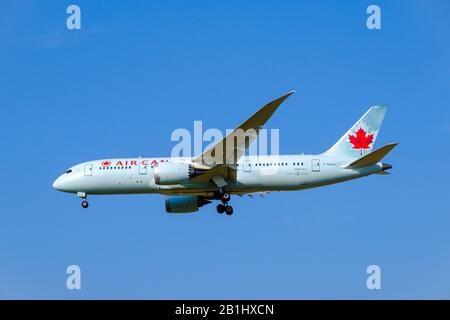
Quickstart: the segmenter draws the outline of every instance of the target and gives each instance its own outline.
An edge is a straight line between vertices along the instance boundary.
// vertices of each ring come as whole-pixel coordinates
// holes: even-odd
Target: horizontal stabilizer
[[[377,163],[391,151],[398,143],[391,143],[393,144],[388,144],[360,158],[346,166],[345,168],[358,168],[367,166],[372,165]]]

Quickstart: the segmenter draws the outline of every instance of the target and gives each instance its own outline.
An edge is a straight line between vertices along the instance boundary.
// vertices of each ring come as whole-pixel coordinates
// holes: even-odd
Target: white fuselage
[[[382,163],[356,169],[348,169],[343,167],[349,163],[348,159],[344,159],[322,154],[323,155],[294,155],[272,156],[258,156],[242,157],[238,163],[236,181],[229,181],[224,188],[228,193],[235,194],[258,192],[300,190],[336,183],[365,176],[382,171]],[[134,194],[151,193],[171,195],[194,195],[211,196],[218,189],[214,182],[194,183],[188,181],[182,184],[170,185],[159,185],[155,183],[153,164],[167,161],[176,162],[193,163],[190,158],[143,158],[113,159],[95,160],[82,163],[72,167],[54,182],[53,187],[58,190],[66,192],[92,194]]]

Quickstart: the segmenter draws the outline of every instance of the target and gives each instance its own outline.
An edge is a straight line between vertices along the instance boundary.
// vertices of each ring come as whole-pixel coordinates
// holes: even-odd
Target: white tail
[[[373,106],[328,150],[324,153],[327,154],[337,155],[355,159],[359,158],[371,152],[376,139],[387,109],[387,106]]]

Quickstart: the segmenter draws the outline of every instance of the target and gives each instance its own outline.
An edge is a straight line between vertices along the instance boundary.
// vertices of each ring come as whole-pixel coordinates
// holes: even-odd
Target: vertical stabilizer
[[[328,150],[324,154],[336,155],[351,158],[359,158],[371,152],[381,126],[387,107],[385,106],[373,106]]]

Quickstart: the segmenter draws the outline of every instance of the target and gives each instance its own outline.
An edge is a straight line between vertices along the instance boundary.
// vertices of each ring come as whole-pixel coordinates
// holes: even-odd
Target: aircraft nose
[[[52,186],[53,188],[60,191],[61,189],[61,178],[59,177],[53,182]]]

